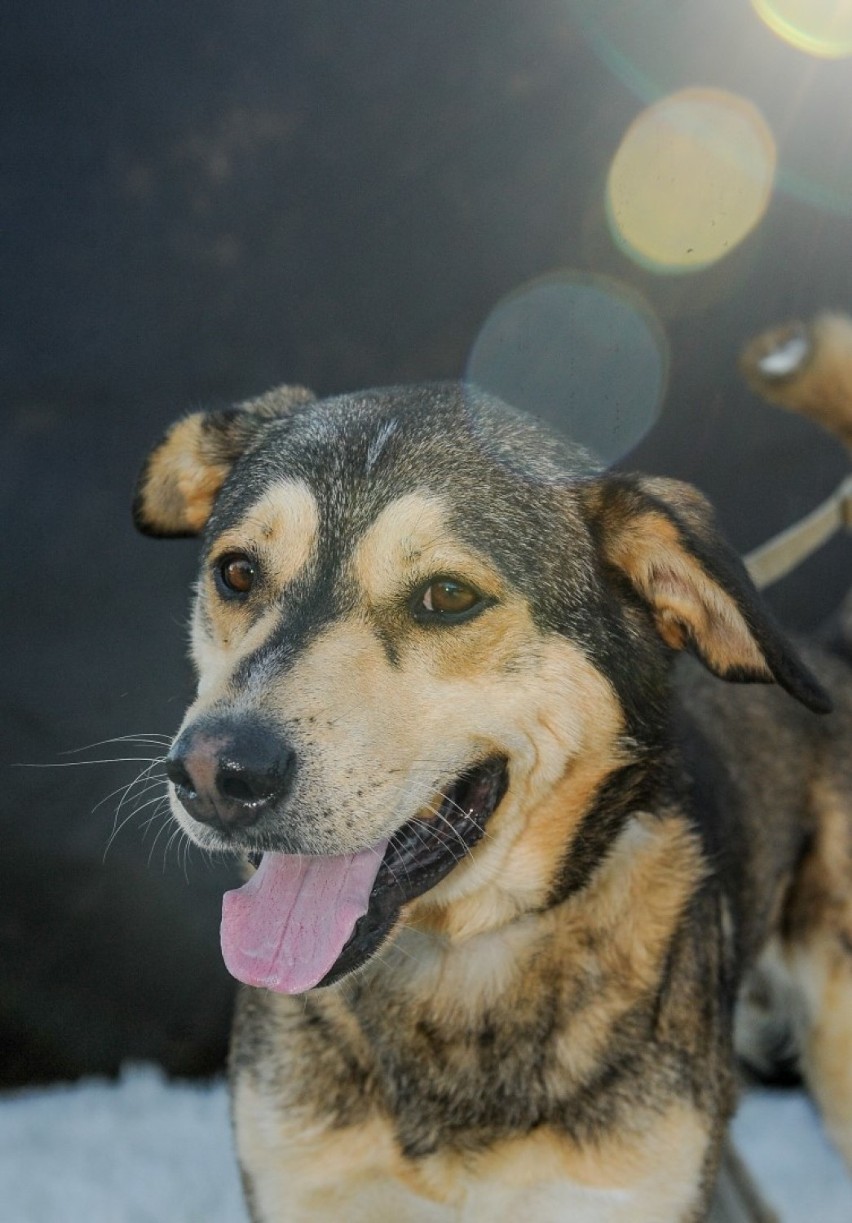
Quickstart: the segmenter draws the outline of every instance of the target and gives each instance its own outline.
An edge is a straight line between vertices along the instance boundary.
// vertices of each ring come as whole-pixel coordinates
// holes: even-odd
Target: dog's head
[[[140,478],[135,514],[141,530],[159,536],[201,534],[203,550],[191,642],[200,686],[168,757],[174,814],[196,843],[263,857],[248,885],[226,896],[222,943],[230,970],[243,980],[291,993],[330,983],[368,960],[399,920],[436,924],[455,934],[474,932],[553,902],[617,834],[619,803],[602,804],[662,744],[672,652],[688,647],[722,678],[776,682],[817,710],[826,700],[765,613],[739,562],[716,533],[707,504],[694,489],[674,481],[596,474],[585,455],[499,403],[463,387],[442,384],[312,401],[307,392],[285,388],[225,413],[197,414],[179,422],[153,452]]]

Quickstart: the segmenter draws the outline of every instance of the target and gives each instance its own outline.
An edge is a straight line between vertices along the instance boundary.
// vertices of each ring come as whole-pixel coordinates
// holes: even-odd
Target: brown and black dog
[[[835,1140],[852,1161],[852,682],[840,650],[793,649],[771,618],[698,491],[677,481],[597,472],[585,454],[494,399],[453,383],[372,391],[317,402],[302,388],[282,388],[228,411],[193,415],[175,425],[151,456],[140,480],[135,515],[141,530],[157,536],[201,535],[203,555],[191,636],[200,687],[167,759],[175,817],[199,846],[248,856],[259,869],[225,901],[221,942],[229,969],[243,981],[230,1063],[238,1149],[251,1216],[259,1221],[668,1223],[704,1217],[735,1095],[734,1010],[750,1057],[764,1063],[788,1031]],[[809,378],[815,403],[852,421],[852,354],[817,327],[805,371],[786,370],[786,387]]]

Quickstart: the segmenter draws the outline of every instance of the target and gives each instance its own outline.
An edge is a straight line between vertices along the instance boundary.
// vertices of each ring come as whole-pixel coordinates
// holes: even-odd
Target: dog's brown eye
[[[215,567],[215,577],[220,593],[227,597],[246,595],[251,591],[256,577],[256,565],[247,555],[240,553],[231,553],[222,558]]]
[[[430,582],[428,586],[420,589],[413,602],[413,610],[417,618],[424,621],[438,621],[450,623],[466,619],[482,610],[488,602],[478,591],[464,583],[450,578],[440,578]]]

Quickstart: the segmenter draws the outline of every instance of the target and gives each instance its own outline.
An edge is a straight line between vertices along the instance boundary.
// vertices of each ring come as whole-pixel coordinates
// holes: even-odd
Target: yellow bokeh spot
[[[839,58],[852,55],[852,0],[752,0],[753,7],[770,29],[793,46],[816,56],[827,58]]]
[[[658,272],[677,273],[704,268],[726,255],[754,229],[764,215],[772,190],[776,161],[775,144],[770,129],[753,103],[722,90],[691,88],[667,96],[642,112],[629,127],[610,166],[606,195],[608,217],[615,241],[636,261]]]

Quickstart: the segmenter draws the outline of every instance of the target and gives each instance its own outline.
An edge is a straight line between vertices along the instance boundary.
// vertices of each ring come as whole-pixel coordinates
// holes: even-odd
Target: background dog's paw
[[[750,342],[742,355],[742,366],[748,380],[758,382],[772,382],[797,376],[811,359],[814,347],[810,329],[800,322],[796,321],[763,333]]]
[[[816,346],[813,328],[799,321],[793,321],[768,330],[755,337],[747,344],[740,357],[740,368],[752,389],[775,402],[785,403],[783,395],[784,385],[796,382],[812,361]]]
[[[848,446],[852,447],[852,318],[844,314],[824,313],[808,324],[790,322],[762,333],[750,341],[741,354],[740,368],[752,389],[770,402],[806,415],[833,433]]]

